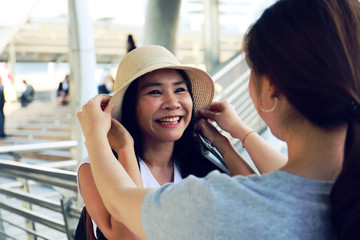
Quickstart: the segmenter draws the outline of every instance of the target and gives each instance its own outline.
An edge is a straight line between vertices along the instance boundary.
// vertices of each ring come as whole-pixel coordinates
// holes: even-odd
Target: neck
[[[144,161],[150,166],[162,167],[165,168],[172,164],[172,156],[174,148],[174,142],[164,142],[162,143],[144,143],[143,158]]]
[[[166,142],[159,144],[154,144],[152,143],[148,144],[144,144],[143,160],[146,164],[153,175],[159,184],[162,185],[168,182],[174,181],[174,163],[172,157],[174,146],[174,142]]]
[[[283,168],[283,170],[306,178],[317,180],[322,180],[326,181],[335,180],[341,171],[344,154],[344,146],[347,127],[342,127],[330,131],[321,129],[312,125],[309,128],[309,124],[304,124],[304,127],[296,129],[293,134],[290,133],[286,135],[285,139],[288,145],[288,163]]]

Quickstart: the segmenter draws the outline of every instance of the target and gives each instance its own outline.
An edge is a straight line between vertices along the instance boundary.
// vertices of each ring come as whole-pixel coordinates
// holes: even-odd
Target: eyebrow
[[[147,83],[146,83],[140,88],[141,90],[149,87],[154,87],[163,85],[162,83],[156,82],[149,82]],[[181,81],[174,82],[173,85],[174,86],[185,84],[186,86],[186,81],[184,80],[179,80]]]

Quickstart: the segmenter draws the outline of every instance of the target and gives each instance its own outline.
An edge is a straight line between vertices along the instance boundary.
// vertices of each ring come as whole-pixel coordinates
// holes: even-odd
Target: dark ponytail
[[[292,119],[295,121],[304,118],[321,128],[329,130],[348,125],[344,151],[343,166],[330,195],[331,211],[331,220],[338,239],[360,239],[360,5],[359,0],[279,0],[271,7],[266,10],[260,18],[249,30],[244,39],[244,48],[249,65],[256,74],[268,76],[276,87],[286,98],[296,110]]]
[[[345,150],[343,168],[334,185],[330,196],[330,200],[332,207],[332,223],[336,233],[337,233],[338,239],[360,239],[360,164],[360,120],[354,121],[349,121],[345,146]]]

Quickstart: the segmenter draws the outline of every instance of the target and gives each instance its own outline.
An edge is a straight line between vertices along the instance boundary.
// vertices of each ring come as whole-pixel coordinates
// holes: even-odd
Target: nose
[[[163,98],[162,109],[179,109],[181,105],[177,97],[174,93],[166,93],[168,94],[164,94]]]

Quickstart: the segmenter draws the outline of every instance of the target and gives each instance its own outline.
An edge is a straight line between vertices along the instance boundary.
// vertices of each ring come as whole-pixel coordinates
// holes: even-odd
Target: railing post
[[[74,238],[75,233],[78,221],[78,219],[71,215],[72,207],[73,203],[76,202],[75,196],[71,195],[68,196],[64,195],[65,196],[61,199],[60,199],[62,211],[62,214],[64,218],[64,220],[66,231],[67,236],[69,240],[73,240]]]
[[[23,191],[30,193],[30,187],[29,189],[28,179],[18,178],[18,182],[22,182],[23,186],[21,189]],[[26,222],[26,226],[34,231],[36,231],[35,222],[27,219]],[[12,153],[12,154],[17,162],[22,162],[22,157],[21,155],[16,153]],[[30,203],[23,201],[22,203],[23,207],[28,208],[26,209],[32,210],[32,206]],[[27,236],[28,240],[37,240],[37,236],[28,233]]]
[[[6,240],[6,237],[2,234],[1,233],[5,233],[4,225],[2,219],[2,213],[0,209],[0,239],[1,240]]]

